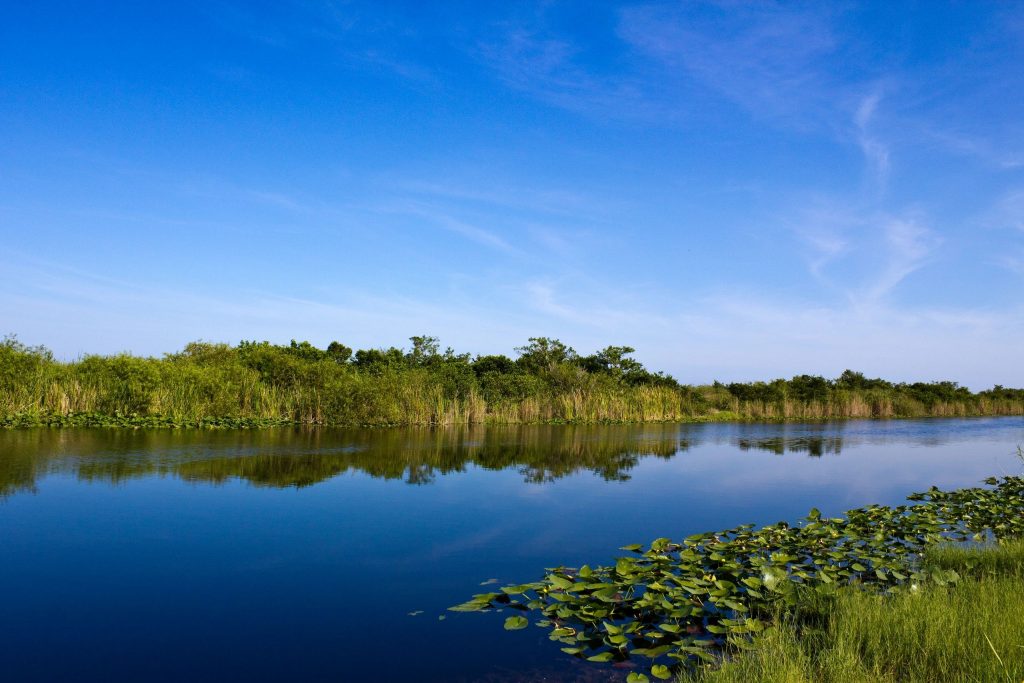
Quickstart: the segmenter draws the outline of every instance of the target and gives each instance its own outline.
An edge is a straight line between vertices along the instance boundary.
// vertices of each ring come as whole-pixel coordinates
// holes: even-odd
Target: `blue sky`
[[[585,352],[610,344],[632,344],[641,360],[689,382],[770,378],[806,372],[835,376],[847,367],[900,380],[954,379],[973,387],[1024,384],[1024,11],[1018,3],[465,3],[305,2],[49,3],[5,3],[0,39],[0,321],[25,342],[46,344],[66,359],[90,352],[161,354],[195,339],[339,340],[357,347],[403,345],[412,334],[434,334],[458,350],[509,353],[529,336],[556,336]]]

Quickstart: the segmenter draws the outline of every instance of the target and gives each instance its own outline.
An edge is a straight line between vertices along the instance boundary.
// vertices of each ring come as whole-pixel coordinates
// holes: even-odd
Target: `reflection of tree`
[[[46,475],[46,471],[40,471],[40,466],[46,467],[46,459],[33,457],[28,449],[11,452],[0,452],[0,498],[19,492],[35,492],[35,483],[38,477]]]
[[[689,442],[680,438],[677,425],[632,426],[536,426],[390,430],[319,430],[277,429],[240,432],[84,430],[26,430],[0,433],[0,496],[33,489],[38,478],[56,472],[72,474],[83,480],[117,482],[144,476],[175,476],[187,481],[219,483],[238,478],[257,486],[288,487],[309,486],[346,472],[357,472],[376,478],[403,480],[411,484],[429,484],[434,477],[475,467],[490,470],[518,469],[529,483],[547,482],[581,471],[589,471],[609,481],[624,481],[643,456],[670,457],[689,447]]]
[[[742,450],[763,450],[779,455],[787,453],[805,453],[812,457],[820,457],[825,454],[840,454],[843,446],[843,438],[839,436],[800,436],[798,437],[738,438],[735,444]]]

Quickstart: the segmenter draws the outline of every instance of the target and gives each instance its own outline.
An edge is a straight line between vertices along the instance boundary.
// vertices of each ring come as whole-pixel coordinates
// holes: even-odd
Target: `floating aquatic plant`
[[[1024,477],[1004,477],[985,480],[989,488],[969,488],[946,492],[935,488],[908,497],[915,504],[892,507],[876,505],[850,510],[842,517],[824,517],[816,508],[796,526],[782,522],[757,529],[750,525],[691,536],[677,542],[662,537],[645,546],[633,545],[621,548],[631,552],[608,566],[550,569],[544,579],[477,595],[451,610],[473,612],[504,608],[524,613],[505,619],[505,629],[518,630],[528,626],[527,613],[537,615],[536,625],[550,630],[550,639],[560,642],[565,653],[595,662],[621,662],[638,657],[651,660],[650,675],[659,679],[671,679],[679,670],[705,662],[717,662],[725,651],[750,648],[752,635],[762,631],[778,609],[796,605],[804,591],[831,592],[842,586],[856,585],[883,592],[957,582],[956,571],[923,567],[919,559],[925,549],[939,542],[1024,536]],[[634,672],[631,681],[649,681],[647,674]]]

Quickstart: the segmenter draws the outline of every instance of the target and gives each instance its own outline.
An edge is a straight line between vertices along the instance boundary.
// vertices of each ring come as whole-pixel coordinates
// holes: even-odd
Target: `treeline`
[[[556,339],[539,337],[516,349],[517,356],[464,354],[441,349],[436,337],[415,336],[409,348],[355,350],[337,341],[322,349],[304,341],[281,345],[247,340],[237,345],[193,341],[180,352],[157,357],[87,355],[73,362],[58,362],[45,347],[28,346],[9,336],[0,343],[0,425],[258,426],[274,424],[371,425],[566,422],[623,422],[756,419],[760,420],[1024,414],[1024,390],[999,387],[976,393],[953,382],[893,383],[848,370],[835,380],[805,374],[783,381],[689,386],[662,372],[652,372],[631,356],[635,349],[615,345],[585,356]]]

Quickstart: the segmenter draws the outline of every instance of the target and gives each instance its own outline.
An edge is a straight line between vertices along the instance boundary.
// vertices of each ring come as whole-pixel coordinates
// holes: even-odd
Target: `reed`
[[[862,683],[867,681],[921,683],[940,681],[981,681],[1019,683],[1024,677],[1024,542],[1016,540],[989,547],[942,547],[929,551],[926,561],[943,568],[956,570],[964,578],[953,586],[913,590],[881,596],[850,588],[804,606],[804,611],[759,636],[752,650],[718,667],[696,671],[682,680],[710,683]]]
[[[805,375],[786,380],[725,385],[687,386],[662,373],[652,373],[628,356],[629,347],[611,347],[590,356],[580,356],[556,340],[533,338],[516,359],[440,352],[433,337],[413,337],[413,349],[351,350],[335,342],[324,351],[304,342],[286,346],[249,342],[235,346],[197,342],[159,359],[128,355],[87,356],[71,362],[57,362],[46,348],[25,346],[10,336],[0,343],[0,424],[8,426],[98,424],[173,425],[291,423],[318,425],[450,425],[481,423],[502,424],[544,422],[650,422],[723,420],[820,420],[854,418],[938,417],[1024,414],[1024,390],[999,387],[976,394],[951,382],[897,384],[847,371],[834,380]]]

